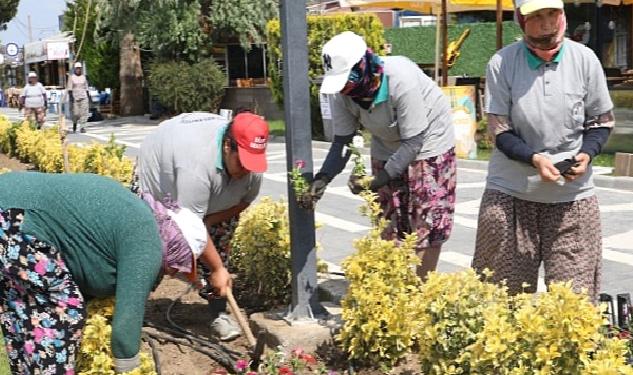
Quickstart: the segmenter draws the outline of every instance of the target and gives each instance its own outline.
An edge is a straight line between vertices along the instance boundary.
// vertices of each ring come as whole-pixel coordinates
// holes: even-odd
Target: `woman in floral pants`
[[[184,274],[190,282],[197,280],[196,258],[206,262],[214,272],[209,282],[222,294],[226,293],[230,278],[213,247],[207,245],[207,232],[202,222],[191,211],[145,197],[140,199],[114,180],[92,174],[48,174],[24,172],[0,174],[0,299],[0,321],[12,373],[30,375],[75,375],[75,362],[85,318],[85,300],[94,297],[115,297],[116,301],[112,324],[112,351],[115,373],[131,372],[140,365],[139,349],[146,299],[163,274]]]

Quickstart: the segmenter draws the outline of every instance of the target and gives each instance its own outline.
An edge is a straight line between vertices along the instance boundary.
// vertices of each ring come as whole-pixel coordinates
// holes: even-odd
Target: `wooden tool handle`
[[[227,291],[227,298],[231,312],[236,318],[241,328],[245,335],[248,342],[251,347],[256,347],[256,341],[248,323],[242,313],[238,305],[237,304],[232,292],[232,289],[229,287]]]

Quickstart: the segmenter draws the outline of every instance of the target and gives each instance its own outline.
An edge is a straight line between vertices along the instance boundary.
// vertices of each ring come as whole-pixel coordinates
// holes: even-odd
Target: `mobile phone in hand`
[[[559,171],[561,175],[571,174],[570,171],[572,167],[575,167],[579,165],[579,163],[573,156],[572,158],[566,159],[556,163],[554,165]]]

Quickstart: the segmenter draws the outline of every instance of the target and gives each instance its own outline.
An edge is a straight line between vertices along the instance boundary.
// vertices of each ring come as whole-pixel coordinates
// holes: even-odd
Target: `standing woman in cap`
[[[168,196],[180,205],[193,211],[206,225],[212,240],[224,261],[228,261],[230,239],[236,227],[240,213],[256,199],[261,185],[262,174],[267,169],[266,150],[269,130],[266,121],[261,117],[252,113],[238,113],[231,122],[218,115],[207,113],[187,113],[163,122],[155,132],[146,137],[140,148],[133,191],[150,193],[158,201]],[[203,291],[200,295],[209,299],[211,327],[221,340],[235,339],[240,333],[239,327],[226,313],[226,301]]]
[[[486,188],[481,202],[473,266],[479,271],[488,268],[494,272],[493,281],[505,280],[511,293],[536,292],[540,263],[544,264],[546,284],[556,281],[572,281],[575,290],[585,289],[591,299],[599,294],[602,256],[600,212],[592,178],[591,160],[601,151],[615,122],[612,111],[613,107],[602,68],[594,53],[583,45],[564,38],[566,21],[562,0],[522,0],[517,3],[517,17],[524,34],[523,40],[509,45],[495,54],[488,64],[486,82],[486,109],[490,131],[495,138],[496,147],[490,160]],[[524,289],[524,282],[530,285]]]
[[[87,122],[89,114],[89,102],[90,98],[88,90],[88,82],[83,72],[83,68],[81,62],[76,62],[74,65],[74,74],[72,74],[68,81],[69,100],[72,104],[73,134],[75,132],[79,123],[80,132],[85,134],[85,125]]]
[[[139,364],[139,347],[145,304],[150,292],[160,281],[162,275],[182,273],[190,280],[196,280],[196,257],[206,263],[213,272],[209,280],[221,296],[225,293],[231,279],[208,239],[206,230],[196,215],[173,205],[164,205],[147,196],[144,202],[112,179],[90,174],[46,174],[21,172],[0,175],[0,320],[12,373],[54,375],[75,373],[75,362],[86,315],[86,301],[94,297],[115,296],[116,302],[112,325],[112,352],[115,358],[115,371],[119,373],[133,371]]]
[[[313,205],[323,194],[328,183],[341,172],[349,158],[349,153],[344,154],[344,145],[349,144],[361,125],[372,134],[371,154],[373,178],[370,189],[377,193],[385,217],[391,223],[383,235],[386,239],[401,240],[408,233],[418,234],[417,255],[423,260],[416,273],[422,278],[436,267],[442,245],[449,237],[452,228],[455,199],[456,169],[455,142],[449,103],[439,87],[410,60],[403,56],[380,57],[372,52],[361,37],[351,32],[344,32],[332,38],[323,47],[323,68],[325,73],[321,89],[322,94],[333,94],[331,110],[335,134],[334,140],[320,172],[316,174],[306,201]],[[360,178],[352,176],[347,184],[355,195],[362,190]]]
[[[28,83],[24,88],[23,92],[20,98],[21,105],[24,106],[24,115],[26,120],[30,120],[31,115],[35,116],[37,127],[39,130],[45,122],[45,118],[47,105],[47,98],[46,91],[43,86],[38,80],[38,75],[34,72],[29,72],[28,77]]]

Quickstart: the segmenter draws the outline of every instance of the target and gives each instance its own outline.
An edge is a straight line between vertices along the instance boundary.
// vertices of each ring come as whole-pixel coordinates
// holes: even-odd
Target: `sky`
[[[25,43],[29,41],[28,35],[28,15],[31,15],[32,31],[33,40],[36,41],[55,34],[59,33],[59,25],[58,16],[62,14],[66,7],[66,0],[20,0],[17,15],[8,25],[7,31],[0,31],[0,43],[5,44],[12,42],[16,43],[21,46]]]

